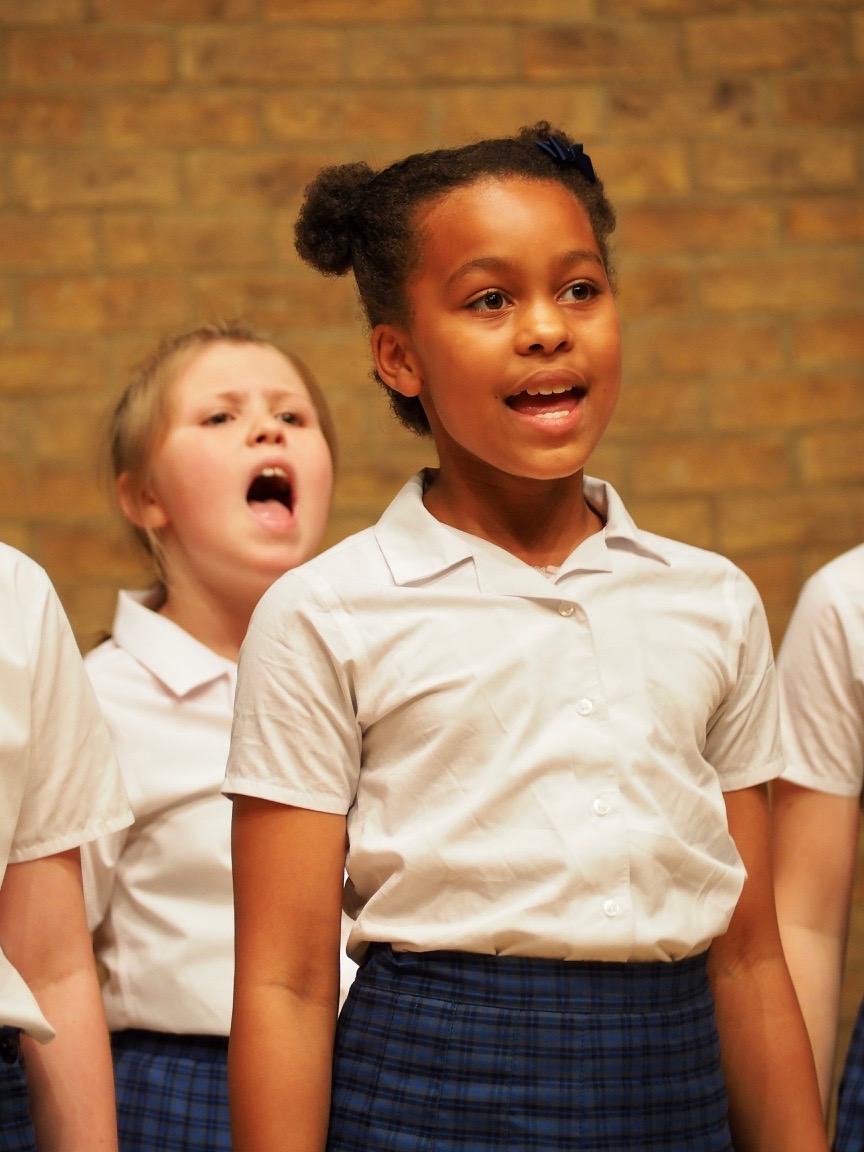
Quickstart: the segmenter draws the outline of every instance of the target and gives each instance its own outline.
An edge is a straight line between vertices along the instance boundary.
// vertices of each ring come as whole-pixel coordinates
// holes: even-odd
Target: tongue
[[[248,506],[253,516],[269,528],[280,530],[290,527],[293,522],[293,513],[279,501],[271,499],[266,501],[260,501],[252,500],[248,501]]]
[[[577,397],[571,389],[567,392],[553,395],[531,395],[526,392],[521,392],[508,399],[507,403],[513,410],[526,415],[542,415],[561,412],[570,412],[574,410],[577,404]]]

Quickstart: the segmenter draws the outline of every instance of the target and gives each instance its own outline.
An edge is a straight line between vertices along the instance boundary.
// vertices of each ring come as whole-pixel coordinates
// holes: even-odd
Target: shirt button
[[[594,705],[590,699],[586,698],[581,698],[576,705],[576,709],[579,714],[583,716],[589,715],[593,710]]]
[[[604,913],[607,917],[612,918],[618,915],[620,911],[620,905],[614,900],[611,899],[604,902],[603,909]]]
[[[610,804],[603,798],[596,798],[593,803],[593,811],[599,816],[604,816],[610,812]]]
[[[561,602],[558,607],[559,614],[563,617],[568,617],[573,615],[575,608],[573,603]]]

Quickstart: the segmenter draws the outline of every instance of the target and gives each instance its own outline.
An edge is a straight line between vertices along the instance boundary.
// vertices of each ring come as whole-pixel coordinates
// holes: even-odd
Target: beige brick
[[[167,95],[138,94],[133,98],[106,99],[101,108],[101,132],[108,146],[155,145],[160,147],[214,144],[225,146],[255,143],[261,138],[260,119],[256,100],[236,93],[192,93],[173,90]]]
[[[250,208],[284,208],[286,204],[296,202],[297,195],[315,176],[323,165],[337,163],[337,155],[317,148],[313,151],[281,148],[238,154],[217,150],[198,150],[188,157],[186,178],[190,203],[198,207],[241,209]]]
[[[595,0],[532,0],[531,4],[522,0],[501,0],[494,9],[494,19],[501,22],[511,20],[524,24],[535,22],[555,21],[560,23],[588,21],[595,13]],[[489,20],[491,13],[487,0],[430,0],[430,15],[433,20]]]
[[[700,431],[706,423],[701,385],[692,382],[652,380],[648,382],[628,380],[623,388],[616,412],[607,435],[632,439]]]
[[[261,214],[247,211],[242,213],[188,212],[153,213],[149,212],[120,212],[106,215],[103,225],[103,239],[106,261],[110,267],[146,269],[155,266],[186,268],[216,267],[221,265],[242,266],[267,263],[273,252],[267,218]]]
[[[31,405],[30,441],[33,459],[49,462],[61,462],[90,461],[97,476],[103,453],[103,444],[110,404],[107,394],[95,386],[84,392],[69,392],[59,395],[40,395]],[[98,386],[100,381],[96,380],[92,383]]]
[[[823,544],[835,546],[838,552],[864,538],[864,525],[860,500],[851,500],[847,491],[837,489],[817,491],[782,491],[770,494],[736,493],[719,499],[718,508],[719,549],[727,554],[761,550],[812,547]]]
[[[845,20],[839,15],[784,14],[774,15],[725,16],[690,20],[685,29],[685,45],[689,66],[699,71],[753,70],[759,71],[841,63],[846,59],[848,34]]]
[[[851,313],[798,321],[793,330],[793,347],[795,358],[805,367],[847,363],[860,364],[864,358],[864,326],[860,310]]]
[[[85,389],[92,386],[94,380],[104,379],[105,367],[103,342],[90,343],[79,338],[67,343],[46,343],[27,340],[16,332],[15,336],[0,340],[0,390],[7,393],[18,392],[25,394]]]
[[[783,213],[785,229],[791,239],[796,240],[824,242],[864,239],[864,195],[846,197],[833,197],[818,199],[807,198],[791,202]]]
[[[702,142],[695,145],[695,163],[698,184],[705,189],[727,193],[778,192],[796,192],[808,189],[823,190],[851,188],[856,182],[857,164],[856,144],[852,137],[833,140],[830,148],[826,148],[824,138],[797,134],[780,138],[764,136],[713,143]]]
[[[41,560],[47,570],[54,572],[65,582],[87,578],[114,581],[118,583],[135,582],[142,572],[142,564],[131,537],[120,523],[107,521],[93,524],[81,524],[70,526],[58,525],[45,539],[40,550]]]
[[[0,283],[0,331],[8,332],[15,326],[15,308],[12,295],[10,291],[10,287],[8,283]]]
[[[662,136],[678,132],[691,136],[719,135],[750,128],[764,121],[763,102],[758,84],[750,78],[697,79],[671,79],[613,84],[608,87],[609,127],[612,132],[646,132]]]
[[[792,474],[787,445],[783,437],[769,435],[742,437],[700,437],[652,442],[640,448],[639,465],[634,471],[634,490],[638,496],[684,494],[721,494],[731,489],[772,491],[789,485]]]
[[[3,0],[0,4],[0,24],[9,27],[15,25],[46,25],[77,21],[85,15],[84,0]]]
[[[371,415],[377,408],[381,387],[371,380],[372,363],[368,338],[359,325],[352,325],[351,329],[334,329],[296,328],[284,333],[271,327],[269,332],[279,345],[297,354],[308,365],[328,397],[333,393],[353,393]],[[364,432],[368,432],[371,425],[364,425]]]
[[[687,268],[673,265],[661,266],[641,267],[638,273],[623,272],[620,278],[621,286],[618,301],[622,317],[626,319],[648,315],[654,317],[686,310],[694,295],[691,271]]]
[[[87,267],[93,265],[95,253],[95,233],[93,222],[84,215],[64,213],[46,216],[36,216],[19,212],[2,212],[0,216],[0,270],[28,271],[54,268]]]
[[[779,94],[780,111],[778,119],[781,124],[829,127],[838,126],[858,127],[864,124],[864,76],[857,74],[843,76],[827,76],[799,78],[785,82]]]
[[[472,81],[512,79],[516,72],[516,43],[514,29],[487,26],[457,25],[366,29],[351,31],[348,43],[348,75],[355,80],[394,84],[413,84],[431,81]]]
[[[266,128],[277,141],[361,141],[371,145],[381,141],[398,141],[415,148],[425,135],[428,116],[428,96],[420,90],[401,92],[396,100],[391,89],[312,89],[304,91],[278,92],[263,100],[263,117]]]
[[[649,498],[629,501],[628,508],[638,526],[643,529],[671,539],[679,540],[697,547],[710,548],[714,546],[714,520],[713,505],[710,498],[683,498],[655,500]],[[638,452],[635,459],[635,467],[639,467]]]
[[[796,602],[799,588],[799,568],[797,551],[786,551],[777,553],[751,555],[747,554],[737,554],[730,557],[750,578],[757,587],[765,607],[769,612],[783,609],[790,613]]]
[[[0,461],[0,517],[18,516],[36,521],[75,522],[105,511],[105,500],[91,469],[77,464],[45,464],[29,467]]]
[[[541,81],[584,80],[642,76],[674,77],[679,71],[677,32],[674,27],[658,23],[595,22],[579,26],[565,25],[535,29],[527,26],[522,33],[522,71],[527,78]]]
[[[597,170],[613,203],[617,206],[651,197],[672,196],[688,192],[690,181],[685,153],[681,142],[663,142],[654,146],[637,144],[629,145],[591,145],[589,150]]]
[[[152,329],[174,328],[186,314],[186,297],[183,283],[177,278],[165,276],[127,276],[116,275],[96,277],[36,277],[21,286],[23,327],[52,331],[107,332],[129,328]]]
[[[0,398],[0,457],[24,458],[26,452],[27,442],[28,409],[21,398]],[[4,539],[0,534],[0,540]]]
[[[164,36],[148,32],[106,31],[101,28],[61,32],[33,31],[9,33],[8,42],[8,76],[13,83],[64,84],[165,84],[172,78],[172,56],[169,42]]]
[[[625,206],[618,214],[618,229],[615,246],[628,253],[655,253],[673,256],[679,252],[709,252],[726,249],[747,249],[768,247],[774,243],[777,235],[777,212],[774,207],[761,204],[727,204],[701,205],[688,203],[677,205],[643,205]]]
[[[810,428],[833,423],[864,422],[864,377],[859,373],[842,373],[835,371],[806,374],[791,370],[763,378],[753,374],[737,380],[725,381],[722,388],[711,391],[709,400],[712,425],[723,430],[744,430],[748,428]]]
[[[492,89],[481,86],[442,88],[436,99],[442,136],[448,142],[467,142],[480,138],[511,134],[520,127],[544,120],[564,128],[579,139],[599,131],[604,117],[604,101],[600,88],[570,84],[545,86],[529,85],[501,85]]]
[[[325,23],[329,24],[374,23],[399,23],[422,20],[427,16],[426,3],[422,0],[365,0],[360,8],[355,0],[263,0],[263,17],[268,20],[292,23]]]
[[[28,526],[19,520],[9,518],[0,520],[0,541],[28,555],[34,555],[33,535]]]
[[[694,11],[694,0],[606,0],[605,7],[609,15],[630,17],[645,16],[691,16]],[[698,0],[698,12],[705,14],[744,11],[752,9],[752,0]]]
[[[356,309],[353,292],[347,278],[335,280],[310,273],[287,271],[284,275],[263,273],[256,275],[229,274],[197,276],[194,283],[195,313],[202,320],[224,317],[242,316],[256,325],[290,331],[310,325],[346,325],[351,323]]]
[[[818,276],[811,255],[794,255],[719,261],[704,269],[699,279],[699,296],[707,307],[725,312],[753,308],[791,312],[809,312],[814,306],[813,292],[817,293],[818,306],[821,310],[846,306],[861,300],[864,287],[860,258],[854,254],[831,252],[819,261]]]
[[[123,207],[158,207],[173,204],[179,195],[175,159],[163,153],[95,150],[67,152],[29,152],[13,157],[13,177],[16,201],[31,209]]]
[[[20,145],[32,145],[60,143],[67,145],[79,143],[83,138],[86,128],[87,115],[85,101],[76,97],[15,93],[0,96],[0,141]]]
[[[180,75],[186,82],[222,85],[240,84],[279,85],[334,81],[340,78],[343,52],[342,39],[340,32],[323,29],[282,30],[277,28],[254,27],[248,30],[214,28],[188,30],[181,34],[178,53]]]
[[[145,21],[149,23],[163,23],[205,21],[221,22],[254,19],[257,14],[258,0],[91,0],[95,15],[100,19],[108,21]]]
[[[853,43],[856,61],[864,62],[864,13],[858,13],[853,15],[852,19],[853,35]]]
[[[625,342],[625,363],[627,373],[643,377],[705,375],[711,377],[775,370],[783,363],[785,355],[784,335],[780,325],[766,320],[744,321],[732,318],[721,321],[685,321],[676,317],[659,325],[652,320],[628,326]]]
[[[845,484],[864,481],[864,428],[823,430],[802,436],[799,445],[802,479],[809,484]]]

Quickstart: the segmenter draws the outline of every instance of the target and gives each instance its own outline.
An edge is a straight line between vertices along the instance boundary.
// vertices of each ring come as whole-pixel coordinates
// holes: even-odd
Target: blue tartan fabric
[[[846,1059],[839,1089],[837,1119],[835,1131],[834,1152],[864,1152],[864,1001],[861,1002]]]
[[[30,1117],[28,1091],[23,1064],[20,1060],[12,1065],[0,1061],[0,1152],[37,1152],[35,1137]]]
[[[112,1044],[117,1100],[119,1145],[122,1152],[231,1152],[227,1087],[227,1037],[173,1035],[132,1029],[112,1034]]]
[[[411,954],[378,947],[356,977],[338,1022],[328,1152],[581,1152],[732,1152],[713,1001],[707,979],[705,955],[673,964],[576,963],[448,952]]]

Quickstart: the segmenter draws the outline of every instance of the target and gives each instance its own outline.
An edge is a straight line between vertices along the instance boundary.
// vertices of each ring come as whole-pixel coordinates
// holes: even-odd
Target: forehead
[[[172,381],[170,390],[172,399],[175,403],[228,392],[239,393],[261,392],[308,396],[306,385],[295,368],[280,351],[269,345],[230,341],[217,341],[193,350],[181,364]]]
[[[418,212],[417,225],[421,251],[418,272],[429,271],[445,274],[448,266],[488,256],[510,260],[536,259],[572,250],[591,251],[601,256],[588,214],[578,198],[559,182],[515,176],[499,178],[485,178],[449,191]]]

